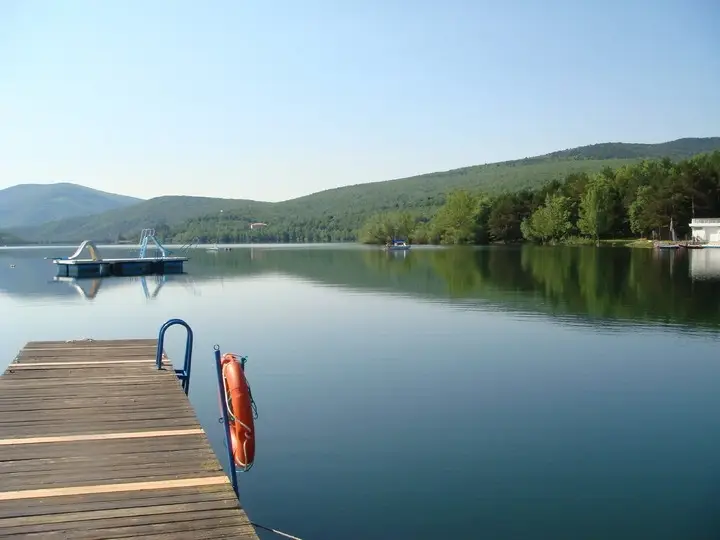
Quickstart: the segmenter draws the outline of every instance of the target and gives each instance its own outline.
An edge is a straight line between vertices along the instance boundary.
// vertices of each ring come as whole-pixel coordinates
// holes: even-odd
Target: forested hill
[[[0,190],[0,229],[29,226],[52,221],[103,213],[114,209],[123,208],[141,202],[141,199],[105,192],[66,182],[50,184],[22,184]]]
[[[0,246],[12,245],[16,245],[23,244],[24,240],[14,235],[4,232],[0,230]]]
[[[406,178],[341,187],[278,203],[241,200],[188,197],[162,197],[141,202],[126,208],[80,219],[66,219],[31,227],[15,229],[9,232],[31,241],[79,241],[85,239],[100,241],[113,241],[120,237],[135,239],[143,227],[155,227],[165,240],[186,241],[198,235],[204,241],[215,241],[220,223],[220,241],[343,241],[356,239],[358,230],[369,216],[381,211],[405,209],[417,216],[429,216],[444,203],[447,193],[460,189],[485,192],[491,194],[537,188],[554,180],[561,181],[572,174],[586,172],[590,173],[638,162],[646,158],[666,157],[675,160],[720,148],[720,137],[708,138],[688,138],[657,144],[604,143],[555,152],[550,154],[511,161],[467,167]],[[251,222],[265,222],[267,227],[253,231],[248,228]],[[220,210],[224,211],[219,222]]]

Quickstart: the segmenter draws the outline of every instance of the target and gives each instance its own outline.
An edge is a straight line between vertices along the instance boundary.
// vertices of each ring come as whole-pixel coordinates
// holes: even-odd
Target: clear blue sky
[[[184,1],[180,0],[80,1],[0,0],[0,188],[20,183],[71,181],[99,189],[145,197],[168,193],[280,200],[336,186],[389,179],[474,164],[518,158],[596,142],[659,142],[686,136],[720,136],[720,4],[715,0],[592,1],[370,0]]]

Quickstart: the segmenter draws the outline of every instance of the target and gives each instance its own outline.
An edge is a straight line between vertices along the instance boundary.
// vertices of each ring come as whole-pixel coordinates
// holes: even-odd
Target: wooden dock
[[[0,378],[0,538],[45,538],[78,540],[128,538],[168,539],[258,539],[170,365],[158,371],[155,364],[156,340],[116,340],[112,341],[29,342]]]

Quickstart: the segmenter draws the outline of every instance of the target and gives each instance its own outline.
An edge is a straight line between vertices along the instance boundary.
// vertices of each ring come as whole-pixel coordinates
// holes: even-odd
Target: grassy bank
[[[579,246],[585,245],[589,246],[593,246],[597,244],[601,246],[625,247],[638,248],[652,248],[653,244],[651,240],[646,239],[628,238],[621,238],[601,239],[599,242],[594,239],[580,236],[571,236],[557,243],[558,245]]]
[[[652,240],[646,239],[633,239],[631,240],[625,240],[620,242],[625,242],[625,247],[638,248],[653,248],[654,244],[653,244]]]

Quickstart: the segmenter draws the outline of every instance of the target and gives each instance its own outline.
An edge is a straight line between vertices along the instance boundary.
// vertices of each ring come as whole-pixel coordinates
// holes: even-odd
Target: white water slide
[[[73,260],[77,258],[83,251],[87,247],[90,254],[91,260],[96,261],[101,260],[98,249],[91,240],[84,240],[80,245],[76,251],[66,259]]]

